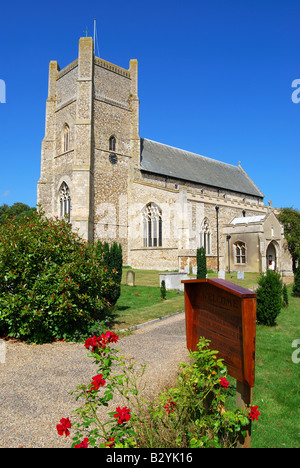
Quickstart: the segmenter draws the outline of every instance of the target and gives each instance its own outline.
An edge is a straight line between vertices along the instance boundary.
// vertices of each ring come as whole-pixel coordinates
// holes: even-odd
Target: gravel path
[[[79,405],[70,394],[81,383],[89,383],[97,368],[92,359],[87,357],[87,351],[83,344],[59,342],[51,344],[39,345],[27,345],[22,343],[6,342],[6,358],[4,363],[0,361],[0,448],[69,448],[71,439],[57,435],[56,426],[62,417],[69,417],[72,421],[72,413]],[[145,377],[147,381],[147,389],[150,395],[158,391],[174,379],[180,362],[187,360],[188,356],[186,345],[185,318],[183,313],[135,330],[131,335],[122,337],[118,344],[123,354],[135,358],[138,362],[147,364]],[[119,405],[114,399],[114,408]]]

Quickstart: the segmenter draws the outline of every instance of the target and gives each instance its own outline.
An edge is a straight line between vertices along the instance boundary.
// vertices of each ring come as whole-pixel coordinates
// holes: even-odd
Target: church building
[[[202,245],[206,252],[208,269],[219,270],[264,272],[268,268],[276,269],[283,275],[291,275],[291,262],[283,232],[274,208],[264,205],[262,192],[239,165],[235,166],[140,137],[139,132],[138,60],[130,60],[129,69],[122,68],[95,56],[92,37],[84,37],[79,39],[79,54],[77,59],[61,70],[56,61],[51,61],[49,67],[48,97],[46,103],[46,115],[45,136],[42,142],[41,175],[38,185],[38,201],[48,216],[66,217],[83,238],[92,242],[97,240],[121,242],[123,250],[123,264],[135,268],[188,271],[196,266],[196,250]]]

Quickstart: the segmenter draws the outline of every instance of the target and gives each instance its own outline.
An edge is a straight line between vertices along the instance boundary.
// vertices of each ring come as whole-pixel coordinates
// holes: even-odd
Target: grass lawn
[[[117,303],[114,319],[113,329],[124,329],[155,319],[163,317],[170,314],[184,310],[184,293],[175,290],[167,291],[166,300],[161,300],[160,287],[148,286],[137,286],[133,287],[122,284],[121,287],[121,295]]]
[[[225,274],[225,278],[226,280],[238,285],[247,289],[250,289],[256,286],[257,286],[257,282],[259,275],[258,273],[245,273],[244,276],[244,280],[237,279],[237,275],[236,271],[231,273],[227,273]],[[208,273],[208,278],[217,278],[219,274],[215,273]]]
[[[259,420],[252,423],[252,429],[251,448],[300,448],[300,363],[296,364],[292,360],[292,354],[295,350],[292,346],[292,342],[296,339],[300,339],[300,298],[291,297],[292,284],[288,288],[289,296],[289,306],[282,309],[277,319],[277,325],[272,327],[257,325],[256,330],[256,348],[255,385],[253,391],[253,405],[259,407]],[[228,409],[233,409],[235,405],[235,395],[228,400]],[[235,379],[229,378],[231,384],[235,386]]]
[[[289,295],[289,306],[282,309],[277,319],[277,326],[273,327],[258,325],[256,343],[256,376],[253,394],[254,404],[259,406],[260,416],[259,421],[253,424],[252,439],[252,446],[263,448],[300,448],[300,363],[296,364],[292,360],[292,354],[296,349],[291,347],[293,341],[300,338],[300,298],[291,297],[292,284],[288,287]]]

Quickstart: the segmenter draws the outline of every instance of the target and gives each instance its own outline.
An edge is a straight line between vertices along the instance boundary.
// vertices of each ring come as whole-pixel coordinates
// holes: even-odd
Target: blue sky
[[[0,80],[4,80],[6,87],[6,103],[0,103],[0,205],[20,202],[36,206],[36,187],[40,174],[40,155],[45,126],[45,105],[47,96],[49,60],[57,60],[61,69],[77,58],[79,37],[84,36],[87,27],[89,36],[93,36],[93,21],[96,17],[100,57],[128,69],[130,58],[137,58],[139,66],[140,136],[200,154],[235,165],[239,162],[265,195],[265,205],[270,198],[274,207],[292,206],[300,209],[299,171],[300,127],[300,103],[292,102],[292,82],[300,77],[300,0],[207,0],[97,1],[84,0],[40,2],[28,0],[2,3],[0,17]]]

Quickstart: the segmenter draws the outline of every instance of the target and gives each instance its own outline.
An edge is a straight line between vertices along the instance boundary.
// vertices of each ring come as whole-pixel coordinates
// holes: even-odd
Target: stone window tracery
[[[143,247],[162,247],[162,211],[159,206],[154,203],[148,203],[144,208],[142,212],[143,222]]]
[[[240,241],[239,241],[234,244],[235,254],[235,263],[238,264],[246,264],[246,245],[244,242]]]
[[[207,218],[206,217],[203,221],[201,228],[200,237],[200,247],[204,247],[206,254],[210,255],[211,253],[211,236],[209,223]]]
[[[64,182],[63,182],[60,188],[59,194],[60,204],[60,218],[63,219],[66,217],[70,223],[71,200],[71,198],[70,191],[68,185]]]

